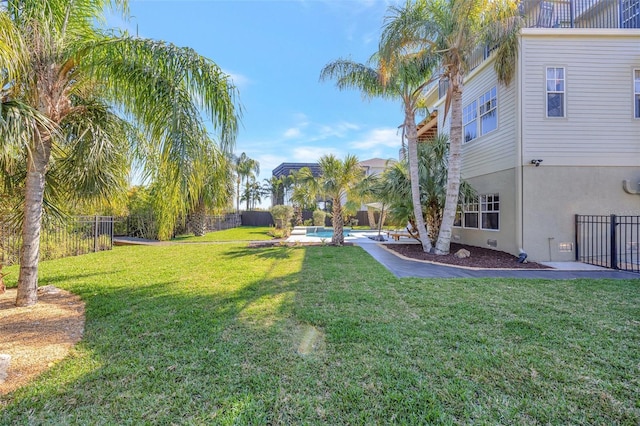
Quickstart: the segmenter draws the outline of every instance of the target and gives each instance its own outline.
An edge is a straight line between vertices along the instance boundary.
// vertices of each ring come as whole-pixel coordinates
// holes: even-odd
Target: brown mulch
[[[5,380],[0,376],[0,395],[6,394],[23,385],[67,355],[72,347],[82,338],[84,327],[84,303],[78,296],[51,286],[43,286],[38,291],[38,303],[32,307],[15,307],[16,289],[8,289],[4,294],[0,294],[0,354],[7,354],[11,357]]]
[[[385,247],[406,257],[419,260],[423,260],[457,266],[493,269],[553,269],[547,266],[533,262],[521,263],[517,262],[517,257],[505,252],[479,247],[470,246],[456,243],[451,243],[449,255],[438,255],[422,252],[422,244],[387,244]],[[467,249],[471,254],[469,258],[458,258],[453,255],[460,249]]]

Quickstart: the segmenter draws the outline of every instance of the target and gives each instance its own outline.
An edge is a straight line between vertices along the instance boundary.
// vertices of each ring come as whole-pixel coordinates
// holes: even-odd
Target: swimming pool
[[[328,238],[326,239],[332,238],[333,234],[333,230],[327,230],[329,231],[322,230],[324,231],[320,231],[311,233],[307,233],[306,235],[307,237]],[[350,231],[346,229],[343,230],[343,235],[346,237],[350,235]]]

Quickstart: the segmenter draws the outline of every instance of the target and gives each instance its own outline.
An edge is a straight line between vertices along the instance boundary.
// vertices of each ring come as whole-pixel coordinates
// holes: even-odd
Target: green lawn
[[[179,235],[171,241],[182,242],[217,242],[240,241],[263,240],[269,240],[273,238],[266,233],[271,229],[268,227],[256,227],[243,226],[221,231],[210,232],[201,237],[196,237],[192,235]]]
[[[248,249],[244,243],[117,247],[112,251],[42,263],[40,285],[52,284],[80,294],[86,302],[86,335],[67,360],[61,362],[30,385],[0,400],[0,424],[451,424],[640,424],[640,281],[555,281],[396,279],[358,247],[280,247]]]

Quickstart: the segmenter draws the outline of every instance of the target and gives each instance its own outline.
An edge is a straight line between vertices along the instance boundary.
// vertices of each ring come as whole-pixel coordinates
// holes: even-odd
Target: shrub
[[[285,228],[286,229],[279,229],[272,227],[271,227],[267,234],[277,239],[287,238],[289,235],[289,229]]]
[[[294,211],[292,206],[284,205],[276,205],[271,208],[270,212],[274,220],[277,229],[288,228],[290,222],[293,216]]]
[[[316,210],[314,211],[313,212],[313,224],[316,226],[324,226],[325,224],[326,213],[324,211],[320,210]]]

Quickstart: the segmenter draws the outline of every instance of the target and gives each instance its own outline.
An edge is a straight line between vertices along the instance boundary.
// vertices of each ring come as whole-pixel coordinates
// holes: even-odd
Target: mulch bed
[[[451,243],[449,255],[437,255],[423,252],[421,244],[387,244],[385,247],[402,255],[409,258],[429,261],[458,266],[482,268],[493,269],[497,268],[514,269],[553,269],[547,266],[533,262],[521,263],[517,262],[517,257],[505,252],[479,247],[470,246],[456,243]],[[466,249],[471,253],[471,257],[459,259],[453,255],[460,249]]]

